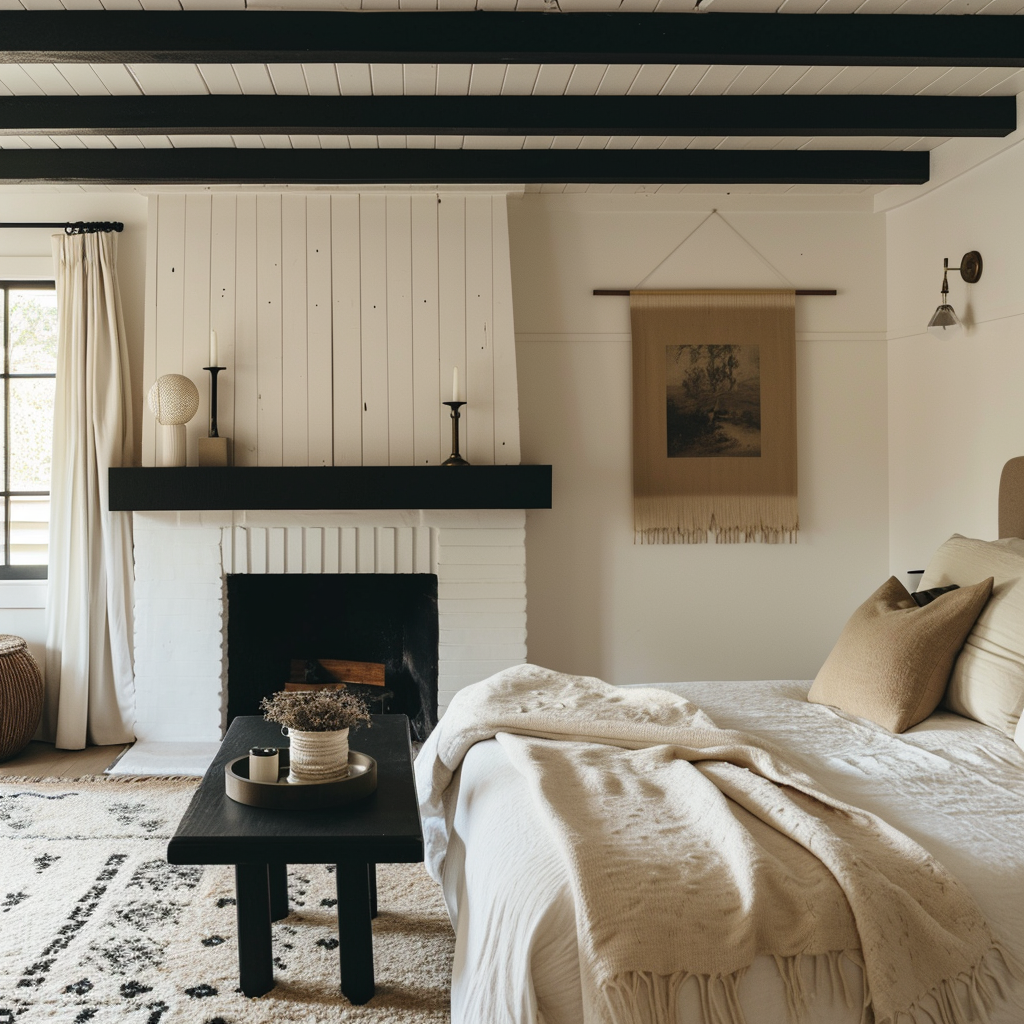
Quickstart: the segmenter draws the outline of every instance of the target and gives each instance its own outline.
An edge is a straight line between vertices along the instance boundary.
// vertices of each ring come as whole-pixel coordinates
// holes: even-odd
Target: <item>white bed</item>
[[[1024,962],[1024,719],[1017,729],[1017,743],[1001,730],[941,709],[906,732],[897,735],[872,722],[807,700],[809,681],[673,683],[658,687],[687,698],[709,715],[720,729],[733,729],[764,740],[813,780],[821,794],[870,812],[917,843],[970,892],[994,939],[1019,966]],[[546,818],[507,754],[499,734],[470,746],[442,799],[427,796],[437,736],[428,740],[417,764],[431,867],[441,881],[457,937],[452,986],[452,1024],[583,1024],[585,1016],[573,889],[564,858]],[[872,1017],[862,1011],[863,978],[859,966],[841,959],[842,984],[812,976],[821,962],[809,957],[800,968],[809,995],[805,1024],[857,1024]],[[747,1024],[793,1024],[792,988],[787,991],[773,957],[757,958],[739,981],[738,996]],[[1000,487],[1000,537],[1024,537],[1024,457],[1006,465]],[[990,1014],[990,1024],[1020,1024],[1024,1019],[1024,981],[1005,978],[1005,991]],[[675,1024],[708,1024],[697,986],[690,977],[678,991]],[[996,661],[1011,653],[1023,665],[1020,649],[991,643],[1006,636],[985,626]],[[1024,577],[1019,570],[1001,588],[1008,594]],[[1012,632],[1019,633],[1020,604],[1011,614]]]
[[[942,711],[902,735],[806,701],[807,681],[667,683],[663,688],[684,695],[704,709],[721,726],[755,733],[782,748],[830,794],[877,814],[921,844],[970,889],[996,935],[1017,958],[1024,960],[1024,751],[994,729]],[[495,739],[476,744],[466,756],[448,800],[449,844],[442,871],[444,893],[457,935],[452,988],[452,1024],[580,1024],[583,1018],[573,902],[562,861],[519,776]],[[785,993],[772,960],[757,961],[740,985],[741,998],[749,1024],[790,1024]],[[861,1009],[831,996],[822,985],[807,1024],[859,1024]],[[680,1024],[703,1024],[696,986],[683,986],[676,1016]],[[992,1015],[992,1024],[1020,1024],[1023,1012],[1009,1003]],[[860,992],[859,971],[846,965],[851,992]]]

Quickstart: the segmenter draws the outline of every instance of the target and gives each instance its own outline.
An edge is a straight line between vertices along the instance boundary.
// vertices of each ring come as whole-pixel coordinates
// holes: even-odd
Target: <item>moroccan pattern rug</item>
[[[194,791],[196,780],[91,780],[27,782],[0,781],[0,1024],[58,1021],[67,1024],[309,1024],[322,1021],[379,1024],[438,1024],[449,1021],[449,995],[454,939],[439,889],[419,864],[378,866],[378,915],[373,924],[377,995],[365,1006],[353,1006],[340,994],[334,866],[303,865],[290,868],[291,915],[272,926],[276,987],[260,999],[248,999],[238,991],[233,867],[171,866],[165,860],[166,845]]]

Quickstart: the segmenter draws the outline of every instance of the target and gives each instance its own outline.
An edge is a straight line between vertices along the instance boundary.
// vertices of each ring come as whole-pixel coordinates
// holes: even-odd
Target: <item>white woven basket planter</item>
[[[290,764],[288,782],[296,784],[331,782],[346,777],[348,773],[348,729],[333,731],[313,731],[285,730],[290,742]]]

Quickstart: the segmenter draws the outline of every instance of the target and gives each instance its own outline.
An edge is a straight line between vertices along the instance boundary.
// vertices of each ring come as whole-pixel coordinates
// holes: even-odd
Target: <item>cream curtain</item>
[[[130,513],[109,513],[107,469],[129,464],[134,443],[126,341],[115,272],[116,234],[53,235],[59,326],[53,447],[45,683],[44,737],[67,749],[133,740],[134,686],[132,655],[133,559]]]

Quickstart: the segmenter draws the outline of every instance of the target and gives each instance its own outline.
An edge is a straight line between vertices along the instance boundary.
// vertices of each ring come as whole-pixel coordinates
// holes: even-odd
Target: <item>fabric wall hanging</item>
[[[705,543],[712,534],[718,543],[795,541],[798,529],[797,484],[794,290],[630,291],[633,363],[633,463],[635,540],[641,543]]]

